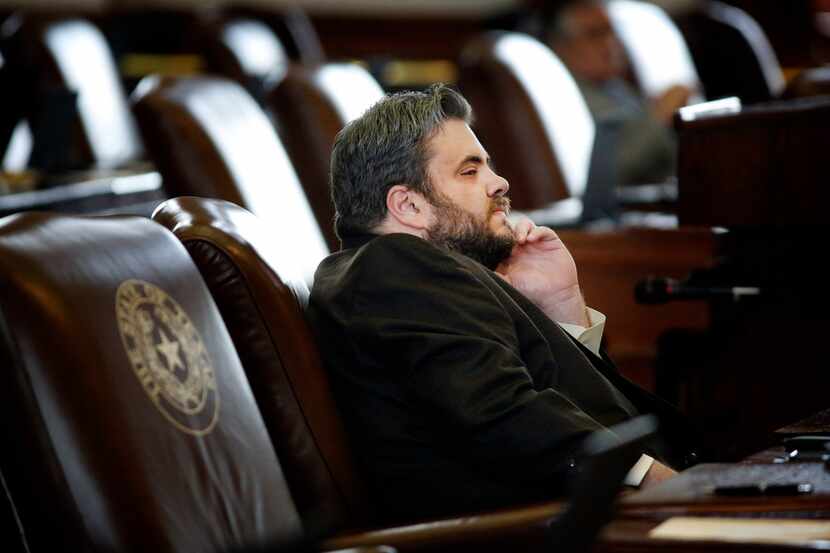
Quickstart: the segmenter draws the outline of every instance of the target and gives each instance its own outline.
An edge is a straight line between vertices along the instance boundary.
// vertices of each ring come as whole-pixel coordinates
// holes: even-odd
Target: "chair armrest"
[[[514,549],[518,540],[544,543],[548,523],[562,512],[566,504],[562,502],[552,502],[543,504],[477,515],[448,519],[362,532],[351,532],[338,535],[323,542],[321,548],[331,549],[389,544],[404,551],[444,548],[452,544],[460,545],[485,544],[491,545],[498,542],[510,543]]]
[[[377,546],[364,546],[345,549],[331,550],[327,550],[323,553],[397,553],[397,550],[391,547],[383,545]]]

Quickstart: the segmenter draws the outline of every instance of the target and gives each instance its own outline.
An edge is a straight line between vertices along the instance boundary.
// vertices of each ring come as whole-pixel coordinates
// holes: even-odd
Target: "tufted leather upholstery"
[[[43,132],[62,133],[71,138],[70,152],[63,154],[62,164],[77,167],[86,167],[93,165],[104,168],[112,168],[142,160],[144,156],[143,146],[129,107],[109,45],[100,30],[87,20],[81,19],[26,16],[13,39],[12,61],[23,68],[30,91],[36,112],[29,115],[36,119],[40,116],[49,117]],[[55,109],[55,101],[62,101],[71,116],[64,122],[44,110]]]
[[[308,293],[305,282],[290,270],[294,261],[255,216],[232,203],[192,197],[167,200],[156,211],[152,218],[174,232],[184,244],[201,272],[226,322],[281,460],[295,500],[307,531],[316,536],[329,535],[335,530],[347,526],[365,525],[370,519],[366,496],[354,470],[346,441],[313,340],[301,310]]]
[[[180,242],[170,233],[148,219],[128,217],[86,218],[33,213],[5,218],[0,224],[0,278],[4,292],[0,298],[0,425],[5,445],[14,448],[0,457],[0,469],[13,499],[31,551],[114,551],[203,552],[263,548],[295,548],[303,542],[303,529],[266,430],[230,338],[204,282]]]
[[[266,107],[271,111],[278,123],[282,140],[297,171],[318,221],[325,234],[331,250],[339,249],[339,244],[333,231],[334,209],[330,198],[329,179],[329,164],[332,146],[336,135],[347,123],[358,117],[373,104],[383,97],[384,93],[380,86],[366,70],[356,64],[330,63],[311,67],[296,65],[291,66],[279,84],[271,89],[265,100]]]
[[[240,85],[221,78],[182,78],[178,79],[155,79],[142,81],[136,95],[134,110],[147,146],[164,179],[165,187],[170,196],[191,195],[224,199],[245,207],[260,217],[273,237],[286,239],[284,244],[302,269],[304,276],[309,283],[319,262],[329,251],[291,163],[273,127],[265,114],[252,98]]]
[[[594,123],[586,104],[573,79],[552,51],[528,35],[517,33],[492,32],[477,38],[465,48],[460,63],[459,86],[476,112],[475,129],[494,161],[498,170],[511,184],[510,196],[514,207],[522,210],[539,209],[557,201],[580,198],[586,190],[595,133]],[[581,205],[576,212],[577,219],[581,214]]]

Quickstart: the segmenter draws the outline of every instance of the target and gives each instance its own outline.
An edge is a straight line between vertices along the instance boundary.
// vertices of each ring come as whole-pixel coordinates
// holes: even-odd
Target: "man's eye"
[[[462,175],[467,176],[474,175],[477,173],[477,169],[470,169],[463,172],[462,171]]]

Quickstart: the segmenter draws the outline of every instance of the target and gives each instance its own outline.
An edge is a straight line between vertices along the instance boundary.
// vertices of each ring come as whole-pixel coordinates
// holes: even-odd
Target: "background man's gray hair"
[[[336,137],[331,158],[331,194],[336,209],[335,228],[338,236],[369,232],[382,222],[387,213],[386,198],[389,189],[396,184],[406,185],[431,200],[433,196],[426,167],[431,155],[426,144],[445,120],[460,119],[470,124],[473,110],[462,95],[443,84],[437,84],[422,92],[404,92],[388,96],[373,106],[361,117],[348,124]]]

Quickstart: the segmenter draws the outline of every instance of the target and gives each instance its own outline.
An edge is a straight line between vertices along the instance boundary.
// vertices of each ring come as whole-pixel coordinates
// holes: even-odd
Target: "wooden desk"
[[[665,540],[649,538],[649,533],[662,523],[662,520],[637,519],[629,519],[612,523],[602,532],[601,537],[593,550],[597,553],[649,553],[658,552],[689,553],[732,552],[775,553],[801,551],[805,552],[816,551],[825,551],[826,547],[815,545],[798,546],[794,545],[781,545],[754,543],[739,543],[711,540]]]
[[[709,463],[698,465],[657,486],[625,497],[621,503],[626,514],[646,512],[650,510],[666,511],[675,514],[694,514],[704,512],[735,513],[799,511],[807,512],[826,511],[830,517],[830,474],[821,462],[785,463],[764,463],[750,460],[742,463]],[[784,484],[807,481],[813,485],[814,493],[798,496],[775,496],[725,497],[716,495],[712,492],[716,486],[743,486],[761,483],[770,484]]]
[[[790,425],[780,428],[775,432],[782,438],[792,435],[811,434],[830,433],[830,409],[827,409]]]
[[[606,349],[622,373],[647,389],[655,390],[655,366],[658,338],[669,329],[680,328],[703,331],[711,324],[708,307],[704,302],[678,302],[661,305],[641,305],[635,299],[634,290],[637,283],[650,276],[667,276],[683,279],[693,270],[711,266],[715,263],[717,237],[708,228],[684,228],[668,230],[644,228],[631,228],[621,230],[598,232],[575,230],[559,230],[558,234],[571,252],[577,264],[582,290],[588,304],[608,316],[603,338]]]
[[[30,191],[0,195],[0,217],[23,211],[55,211],[81,213],[123,213],[148,215],[154,206],[166,198],[160,174],[150,168],[140,170],[94,171],[74,172],[70,174],[50,177],[37,188]]]
[[[731,520],[748,519],[778,522],[786,520],[801,520],[830,521],[830,473],[821,462],[794,463],[775,463],[783,455],[783,447],[776,446],[751,456],[739,463],[715,463],[698,465],[655,487],[624,496],[621,500],[617,517],[603,532],[595,550],[604,552],[669,551],[809,551],[827,548],[818,544],[802,545],[742,544],[713,540],[663,540],[650,537],[649,533],[661,523],[673,517],[686,517],[727,518]],[[810,482],[814,487],[814,493],[796,496],[725,497],[712,494],[715,486],[757,484],[762,482],[768,484],[802,482]],[[778,435],[780,440],[794,433],[830,431],[830,409],[779,430]]]
[[[762,225],[827,225],[826,211],[830,200],[830,187],[826,186],[828,165],[826,161],[827,128],[830,124],[830,98],[820,97],[751,106],[736,114],[714,115],[691,121],[676,120],[678,135],[678,212],[681,225],[714,225],[728,227],[750,227]]]

